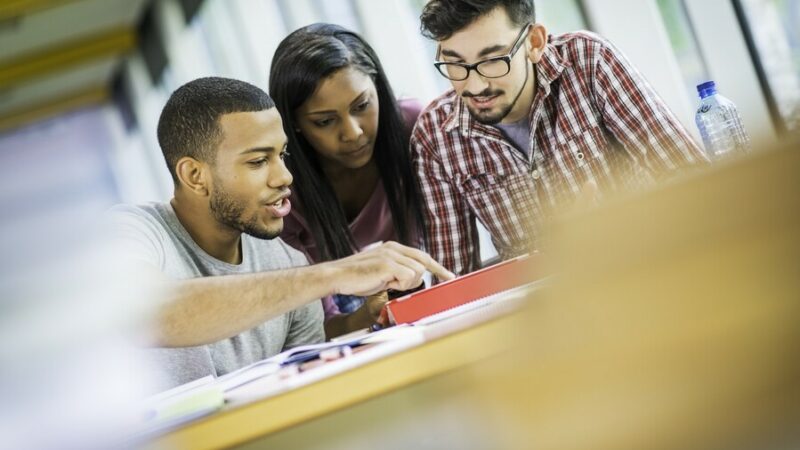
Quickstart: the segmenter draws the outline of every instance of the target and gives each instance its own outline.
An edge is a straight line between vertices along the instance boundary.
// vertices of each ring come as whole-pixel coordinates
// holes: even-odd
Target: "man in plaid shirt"
[[[587,31],[548,37],[545,26],[535,23],[533,0],[429,0],[421,16],[423,34],[439,43],[435,66],[454,88],[433,101],[421,114],[411,138],[412,159],[422,189],[430,255],[452,271],[461,275],[480,267],[476,219],[486,227],[502,258],[509,258],[540,246],[539,228],[554,206],[570,203],[590,192],[605,193],[649,184],[677,169],[708,160],[645,79],[611,43]]]

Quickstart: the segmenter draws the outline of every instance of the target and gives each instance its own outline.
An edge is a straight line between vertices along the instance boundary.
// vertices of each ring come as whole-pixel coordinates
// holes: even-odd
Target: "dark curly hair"
[[[535,21],[535,7],[534,0],[430,0],[424,7],[420,17],[421,25],[421,33],[428,38],[439,41],[447,39],[455,33],[471,24],[480,17],[489,13],[497,7],[503,7],[514,25],[520,27]]]

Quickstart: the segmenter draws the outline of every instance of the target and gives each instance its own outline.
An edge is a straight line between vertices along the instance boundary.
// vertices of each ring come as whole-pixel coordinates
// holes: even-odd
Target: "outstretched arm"
[[[426,269],[442,280],[452,279],[453,275],[424,252],[390,241],[378,247],[343,259],[305,267],[259,273],[198,278],[189,280],[173,281],[162,278],[168,298],[157,313],[152,333],[152,345],[164,347],[177,347],[203,345],[233,336],[326,295],[336,294],[369,295],[389,289],[408,290],[419,285]]]

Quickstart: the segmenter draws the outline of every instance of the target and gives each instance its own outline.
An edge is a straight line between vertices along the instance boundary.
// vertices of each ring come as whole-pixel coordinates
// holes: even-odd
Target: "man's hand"
[[[447,270],[423,251],[402,245],[395,242],[387,242],[376,247],[336,261],[329,262],[322,264],[332,273],[332,284],[335,290],[334,294],[345,294],[366,296],[390,289],[401,291],[409,290],[420,285],[425,272],[429,271],[440,280],[444,281],[452,279],[456,276]]]

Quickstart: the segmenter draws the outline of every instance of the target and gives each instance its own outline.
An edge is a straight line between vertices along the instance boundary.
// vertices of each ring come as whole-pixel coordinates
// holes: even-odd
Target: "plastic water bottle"
[[[701,100],[695,119],[704,143],[705,148],[711,160],[718,159],[726,155],[746,152],[750,150],[750,142],[735,104],[728,99],[718,94],[714,81],[709,81],[696,86]]]

